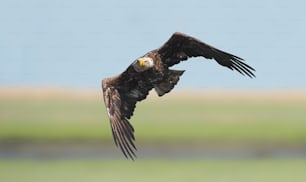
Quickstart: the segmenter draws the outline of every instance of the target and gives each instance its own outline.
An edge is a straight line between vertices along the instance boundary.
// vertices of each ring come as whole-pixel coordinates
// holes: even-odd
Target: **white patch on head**
[[[149,69],[150,67],[151,69],[154,65],[154,62],[152,58],[148,57],[144,57],[140,58],[133,62],[132,65],[135,71],[140,72],[142,72]],[[139,62],[140,60],[144,62],[144,65],[142,66],[140,66]]]
[[[150,68],[154,66],[154,62],[152,58],[148,57],[142,57],[144,58],[140,58],[144,61],[145,61],[146,67]]]

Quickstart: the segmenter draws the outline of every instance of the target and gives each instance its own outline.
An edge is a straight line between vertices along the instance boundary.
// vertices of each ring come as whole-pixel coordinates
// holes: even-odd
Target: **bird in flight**
[[[180,76],[184,73],[184,70],[175,70],[168,68],[192,57],[203,57],[209,59],[213,59],[221,65],[238,72],[251,78],[255,77],[254,73],[255,69],[243,62],[242,58],[215,48],[195,38],[182,33],[175,32],[166,43],[159,48],[151,51],[147,53],[143,56],[138,58],[122,73],[116,76],[109,78],[102,79],[102,87],[104,100],[110,123],[113,137],[116,146],[120,148],[126,158],[134,159],[136,156],[135,151],[137,150],[135,144],[134,129],[129,120],[132,116],[137,102],[145,99],[152,88],[157,92],[158,96],[162,96],[172,90],[179,80]]]

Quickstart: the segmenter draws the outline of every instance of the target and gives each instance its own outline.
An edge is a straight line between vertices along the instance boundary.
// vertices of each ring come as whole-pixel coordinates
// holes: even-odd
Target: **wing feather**
[[[125,78],[130,76],[127,74],[120,75],[122,76],[105,79],[102,82],[102,87],[104,99],[105,104],[111,125],[112,133],[116,146],[120,148],[126,158],[134,159],[136,156],[135,152],[137,149],[134,143],[135,139],[133,126],[130,124],[129,120],[133,114],[137,102],[145,99],[149,92],[153,87],[149,83],[133,78]]]
[[[178,32],[173,34],[169,40],[161,47],[157,50],[161,57],[161,59],[165,65],[169,67],[179,63],[181,61],[187,60],[188,58],[201,56],[210,59],[214,59],[221,65],[227,67],[232,70],[235,70],[244,75],[246,75],[252,78],[255,77],[254,73],[255,69],[245,63],[243,63],[243,59],[237,56],[230,54],[218,49],[211,46],[197,39]]]

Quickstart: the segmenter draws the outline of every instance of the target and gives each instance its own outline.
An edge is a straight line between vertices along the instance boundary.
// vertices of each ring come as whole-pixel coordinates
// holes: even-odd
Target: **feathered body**
[[[115,144],[120,147],[124,155],[132,159],[136,157],[135,152],[136,148],[134,144],[134,129],[129,122],[129,120],[133,114],[137,102],[146,98],[150,90],[154,88],[158,95],[162,96],[172,90],[179,80],[179,77],[185,72],[182,70],[173,70],[168,68],[191,57],[201,56],[210,59],[214,59],[221,65],[237,71],[244,75],[251,77],[255,77],[252,71],[256,71],[252,67],[242,62],[243,59],[210,46],[199,40],[181,33],[176,32],[171,37],[163,46],[148,53],[134,61],[123,73],[115,77],[103,79],[102,84],[104,99],[111,126]]]

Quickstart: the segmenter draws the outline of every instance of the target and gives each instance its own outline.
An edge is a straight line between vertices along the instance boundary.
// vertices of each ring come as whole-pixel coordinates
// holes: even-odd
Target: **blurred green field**
[[[301,146],[302,150],[306,142],[306,95],[302,92],[267,92],[230,93],[224,92],[176,92],[159,99],[152,93],[148,99],[138,104],[131,122],[135,126],[138,146],[145,143],[165,143],[160,146],[166,146],[170,144],[179,145],[182,150],[185,145],[192,154],[192,142],[205,143],[205,148],[212,146],[208,144],[224,145],[236,143],[232,147],[243,145],[272,145]],[[306,181],[306,159],[295,155],[280,158],[262,155],[256,158],[238,157],[215,158],[190,156],[169,158],[156,156],[141,157],[134,162],[125,159],[114,147],[110,151],[116,150],[119,156],[109,158],[88,156],[79,158],[75,157],[69,158],[40,158],[41,152],[39,156],[21,157],[0,157],[0,181],[6,182],[29,181],[33,182],[48,181],[64,182],[71,181],[75,182],[88,181],[139,181],[154,182],[158,181],[193,182],[203,181],[226,182],[242,182],[275,181],[279,182],[296,181]],[[112,143],[111,131],[100,91],[87,92],[31,90],[11,91],[0,91],[0,151],[6,146],[1,144],[20,142],[24,144],[31,143],[30,147],[36,145],[35,141],[43,142],[47,144],[68,141],[80,142],[99,141],[98,146],[105,142]],[[21,149],[13,147],[9,150],[16,150]],[[53,152],[47,148],[47,153]],[[223,150],[222,146],[216,150]]]
[[[137,104],[137,108],[131,121],[136,131],[137,142],[174,140],[193,141],[205,141],[212,142],[221,141],[244,142],[302,142],[306,142],[306,100],[303,94],[299,97],[295,95],[278,93],[277,97],[270,93],[270,97],[264,94],[250,93],[241,95],[236,93],[228,94],[196,93],[182,93],[178,92],[158,99],[152,92],[147,100]],[[47,140],[51,141],[72,140],[88,140],[111,141],[112,137],[104,105],[100,91],[87,93],[70,93],[52,92],[47,94],[20,92],[9,94],[0,94],[0,141],[10,140]]]
[[[132,161],[102,160],[20,160],[0,160],[0,181],[7,182],[18,182],[22,181],[37,182],[69,182],[67,181],[80,182],[116,181],[153,182],[159,181],[164,182],[172,181],[179,182],[201,182],[205,181],[224,182],[257,182],[262,181],[277,182],[300,181],[306,181],[306,160],[272,160],[268,159],[252,160],[243,160],[154,160],[150,160],[131,162]]]

